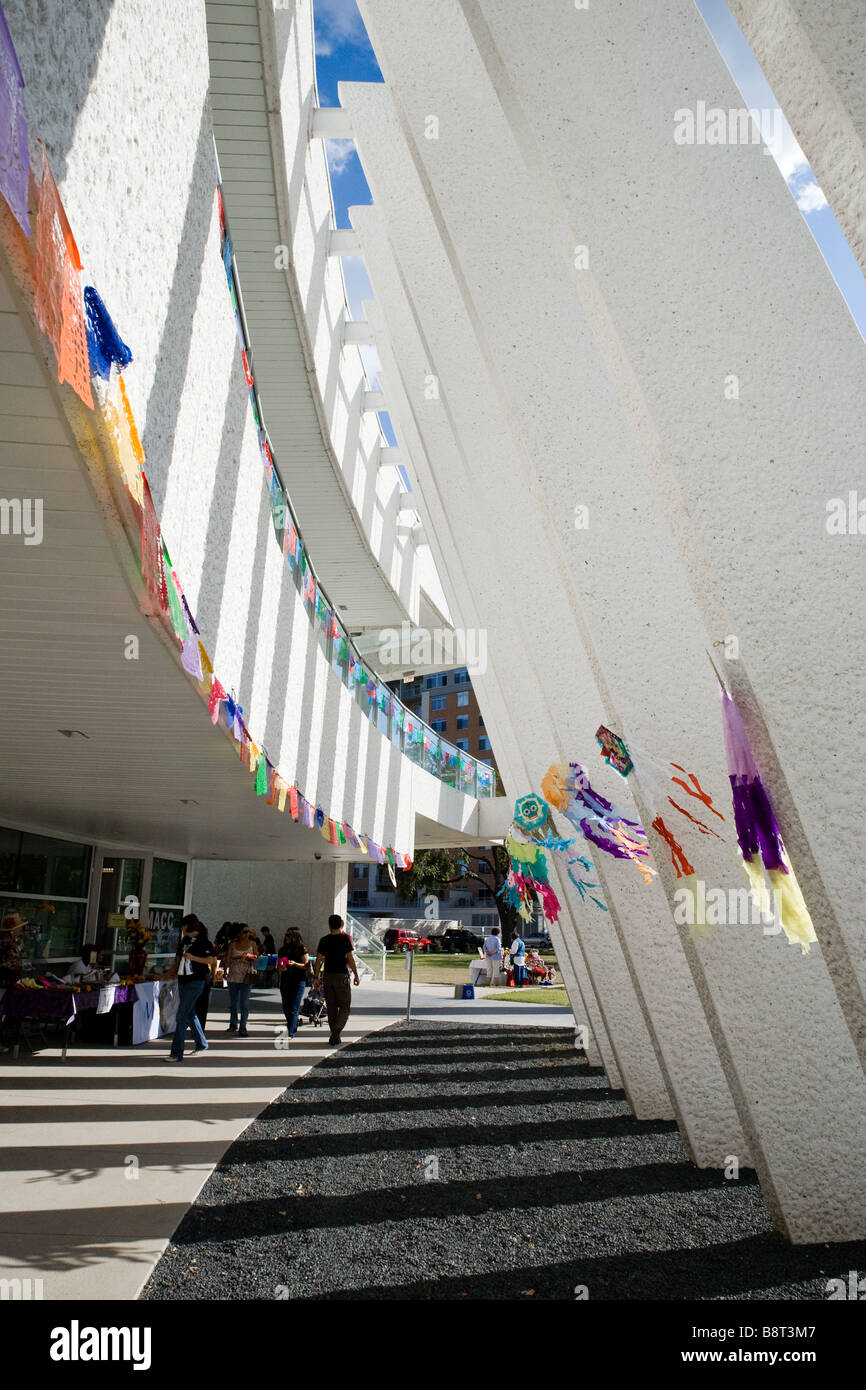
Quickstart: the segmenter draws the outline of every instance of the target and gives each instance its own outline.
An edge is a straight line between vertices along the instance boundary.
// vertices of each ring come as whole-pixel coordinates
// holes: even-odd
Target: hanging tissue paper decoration
[[[515,803],[513,820],[504,840],[510,863],[506,880],[499,892],[526,923],[532,920],[535,903],[539,902],[546,918],[553,923],[558,921],[561,905],[548,879],[546,851],[559,852],[567,850],[574,842],[557,837],[549,806],[540,796],[526,795]]]
[[[692,861],[696,850],[700,852],[700,842],[710,836],[729,846],[726,836],[699,815],[694,814],[682,803],[689,798],[701,806],[703,815],[710,814],[726,826],[725,818],[713,804],[713,798],[703,787],[698,777],[673,761],[662,759],[632,744],[629,751],[640,792],[653,815],[652,825],[668,847],[677,878],[689,878],[696,872]]]
[[[144,465],[144,453],[127,395],[122,374],[118,373],[110,379],[103,406],[103,414],[107,428],[111,436],[117,463],[129,492],[140,506],[143,502],[142,470]]]
[[[93,286],[85,286],[83,297],[91,374],[97,376],[106,381],[110,380],[112,363],[116,365],[120,371],[132,361],[132,352],[121,339],[101,298]]]
[[[605,798],[593,788],[586,773],[578,763],[551,765],[542,782],[542,790],[547,799],[593,844],[614,857],[632,860],[647,884],[657,872],[651,862],[651,854],[643,827],[639,821],[628,818],[616,805]]]
[[[633,764],[624,741],[605,726],[600,726],[595,736],[600,746],[602,754],[606,762],[625,778],[632,769]]]
[[[769,796],[761,779],[739,708],[725,689],[720,687],[729,777],[733,795],[734,816],[738,841],[753,893],[767,916],[774,915],[791,943],[798,942],[805,954],[817,937],[802,893],[786,856],[782,839]],[[769,902],[764,871],[773,893],[773,905]]]
[[[142,542],[141,563],[142,575],[148,594],[164,613],[168,608],[168,599],[164,567],[161,533],[152,498],[146,478],[142,475],[143,500],[142,505]]]
[[[39,327],[52,343],[58,363],[58,381],[68,381],[84,403],[92,409],[89,360],[80,277],[82,266],[76,242],[73,235],[45,154],[43,149],[42,178],[38,206],[34,263],[35,294],[34,307]]]
[[[0,6],[0,190],[17,222],[29,238],[31,232],[28,210],[28,196],[30,169],[27,134],[27,124],[23,97],[24,81],[2,8]]]

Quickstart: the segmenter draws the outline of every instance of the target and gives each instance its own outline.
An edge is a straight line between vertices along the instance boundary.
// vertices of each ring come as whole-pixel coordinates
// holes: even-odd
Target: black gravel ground
[[[773,1230],[753,1172],[743,1170],[737,1182],[695,1167],[686,1157],[674,1124],[632,1119],[625,1098],[574,1048],[572,1030],[417,1022],[393,1026],[334,1053],[284,1092],[233,1144],[180,1225],[142,1295],[143,1299],[574,1299],[577,1286],[585,1286],[590,1300],[779,1299],[827,1300],[826,1281],[866,1267],[866,1245],[792,1247]]]

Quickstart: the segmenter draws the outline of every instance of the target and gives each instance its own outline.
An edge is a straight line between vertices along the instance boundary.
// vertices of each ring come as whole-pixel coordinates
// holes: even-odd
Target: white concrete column
[[[854,663],[834,637],[834,604],[850,582],[822,540],[813,478],[805,506],[790,492],[794,437],[784,449],[776,447],[798,417],[798,440],[815,437],[825,413],[817,400],[792,412],[792,383],[806,396],[810,377],[795,366],[780,378],[777,364],[806,339],[777,314],[810,282],[824,350],[836,356],[833,384],[850,377],[853,330],[773,167],[757,149],[736,150],[709,168],[705,152],[685,151],[672,138],[684,74],[712,98],[718,92],[735,104],[727,77],[693,6],[674,4],[649,32],[639,11],[607,9],[537,17],[520,4],[419,4],[407,23],[390,0],[363,0],[385,76],[394,84],[403,133],[445,258],[434,272],[428,244],[423,283],[403,234],[404,190],[375,168],[373,195],[384,208],[415,310],[429,343],[442,325],[449,330],[430,366],[475,465],[519,501],[522,538],[533,537],[528,519],[535,505],[543,524],[544,548],[528,543],[554,613],[564,593],[573,618],[558,624],[559,644],[581,641],[596,664],[627,734],[711,778],[719,799],[725,767],[713,680],[703,652],[734,602],[746,632],[762,631],[746,680],[772,711],[790,792],[801,783],[796,816],[784,816],[791,850],[821,849],[844,885],[849,863],[832,829],[832,816],[815,817],[814,751],[825,745],[819,701],[803,719],[800,686],[791,682],[790,646],[779,635],[807,629],[834,674],[833,697],[854,699]],[[866,1229],[866,1180],[851,1159],[866,1137],[864,1079],[833,984],[841,987],[846,969],[815,949],[807,959],[748,927],[731,924],[686,953],[732,1084],[771,1210],[793,1240],[851,1238]],[[768,362],[743,411],[730,413],[722,361],[735,346],[745,367],[754,363],[756,325]],[[820,591],[821,626],[804,606],[802,553],[810,514],[819,541],[807,553],[830,583]],[[375,161],[387,121],[351,106],[363,158]],[[835,443],[843,460],[862,444],[843,397],[833,402]],[[626,189],[636,186],[658,218],[654,239],[637,238]],[[594,224],[598,280],[579,267],[577,223]],[[708,853],[705,873],[712,884],[739,886],[731,859]],[[776,546],[762,564],[754,516],[767,506],[763,536],[795,536],[795,545]],[[717,365],[695,349],[725,305]],[[572,524],[575,505],[590,505],[592,527],[578,534]],[[457,345],[468,323],[480,378]],[[820,877],[803,874],[817,910],[823,906]],[[756,458],[755,418],[764,420],[764,447]],[[420,310],[427,284],[437,303],[433,314]],[[831,947],[843,940],[817,911]],[[664,366],[659,370],[658,320],[664,322]],[[689,511],[670,480],[668,450]],[[783,787],[776,764],[766,772],[774,792]],[[723,465],[717,453],[720,430],[729,442]],[[683,307],[696,337],[683,341]],[[430,113],[438,113],[436,138],[428,138]],[[705,160],[697,177],[683,157]],[[704,567],[696,534],[715,563]],[[853,935],[845,944],[849,959],[860,949]],[[755,209],[765,221],[756,246]],[[636,83],[633,55],[645,55]],[[611,93],[616,92],[617,121],[610,120]],[[694,312],[696,283],[704,318]]]
[[[866,11],[858,0],[835,0],[831,6],[821,0],[728,0],[728,5],[750,45],[864,273],[866,269],[866,27]]]
[[[520,474],[495,489],[485,486],[514,451],[498,401],[478,408],[486,365],[455,305],[442,314],[441,246],[435,244],[429,211],[416,201],[411,165],[401,161],[395,138],[362,138],[381,111],[381,89],[346,88],[374,184],[386,160],[406,200],[388,219],[388,234],[402,256],[402,276],[392,273],[374,209],[353,209],[353,220],[362,232],[368,269],[400,340],[389,380],[400,365],[405,390],[415,395],[398,414],[401,427],[415,426],[425,440],[430,466],[421,478],[423,445],[411,444],[425,499],[432,506],[450,484],[460,503],[447,517],[450,537],[440,570],[449,573],[458,555],[468,577],[453,599],[459,605],[465,589],[476,594],[495,670],[493,640],[496,633],[501,663],[507,663],[507,700],[523,716],[509,729],[498,726],[486,703],[486,684],[475,680],[507,786],[537,789],[549,763],[575,757],[579,748],[595,749],[594,730],[609,717],[584,654],[582,634],[566,596],[550,584],[543,560],[549,549],[543,526]],[[667,906],[660,892],[643,888],[616,864],[607,875],[612,904],[642,965],[636,970],[625,957],[609,916],[577,900],[570,909],[627,1095],[640,1116],[678,1114],[686,1141],[700,1164],[721,1164],[728,1153],[749,1153]],[[528,578],[514,562],[514,497],[520,497],[521,550],[538,579]],[[449,369],[442,373],[442,407],[427,401],[419,387],[441,361]],[[396,293],[411,280],[415,296],[398,329]],[[665,1077],[678,1094],[672,1109],[662,1100],[657,1056],[665,1056]],[[511,753],[526,760],[522,774],[508,776]],[[649,1068],[647,1095],[636,1085],[636,1071]],[[549,652],[566,649],[569,657],[559,670]],[[471,399],[459,400],[462,383],[471,383]],[[604,787],[605,770],[600,760],[594,780]],[[423,343],[411,330],[420,321],[425,327]],[[578,898],[570,887],[562,895],[567,904]],[[625,787],[617,799],[629,799]]]

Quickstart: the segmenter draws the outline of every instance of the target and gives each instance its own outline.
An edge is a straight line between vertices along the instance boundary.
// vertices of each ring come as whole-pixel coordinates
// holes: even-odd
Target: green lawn
[[[568,1006],[569,1002],[565,988],[556,986],[541,988],[526,987],[520,990],[510,989],[503,992],[485,995],[484,998],[499,1001],[524,1004]]]
[[[413,977],[417,983],[452,985],[469,982],[469,961],[479,958],[474,954],[440,954],[420,952],[415,955]],[[406,979],[408,975],[405,965],[406,957],[403,952],[394,952],[387,955],[386,980]],[[359,953],[359,957],[373,969],[377,977],[381,979],[381,958],[373,954]],[[555,956],[551,953],[541,953],[545,964],[556,964]],[[545,1002],[555,990],[540,990]],[[532,991],[528,988],[520,993],[528,996]],[[515,992],[509,990],[509,997]]]

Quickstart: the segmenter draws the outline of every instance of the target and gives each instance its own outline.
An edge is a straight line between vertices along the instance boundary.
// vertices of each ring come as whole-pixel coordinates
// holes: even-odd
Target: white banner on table
[[[114,1005],[116,989],[115,985],[109,985],[101,988],[99,992],[99,997],[97,1007],[97,1014],[105,1014],[109,1012]]]
[[[134,1045],[150,1041],[174,1032],[178,1001],[178,991],[176,980],[164,981],[152,981],[136,984],[136,998],[133,1008],[132,1040]]]

